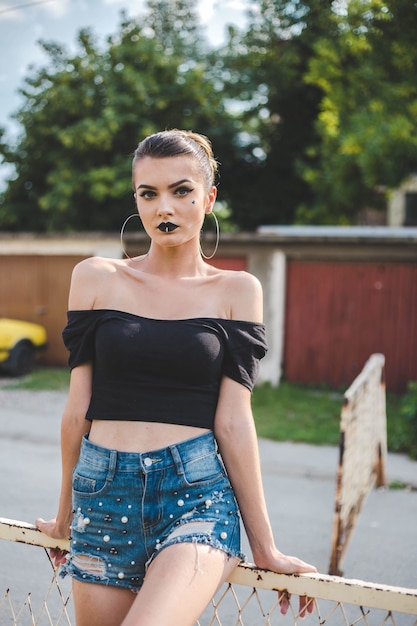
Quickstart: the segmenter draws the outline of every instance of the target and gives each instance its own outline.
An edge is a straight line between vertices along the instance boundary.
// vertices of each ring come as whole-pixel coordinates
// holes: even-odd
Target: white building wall
[[[417,193],[417,175],[413,175],[406,179],[400,187],[391,192],[388,204],[388,226],[403,226],[406,220],[405,201],[405,193]]]
[[[276,250],[257,250],[252,250],[248,258],[248,271],[255,275],[260,281],[263,287],[264,297],[264,320],[266,327],[268,346],[268,352],[261,364],[258,382],[270,382],[274,387],[279,384],[282,373],[282,369],[284,345],[285,301],[286,277],[286,258],[283,252]]]

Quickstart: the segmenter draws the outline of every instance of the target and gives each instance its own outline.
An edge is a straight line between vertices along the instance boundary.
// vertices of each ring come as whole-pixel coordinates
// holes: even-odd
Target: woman
[[[63,569],[73,577],[73,593],[77,626],[193,626],[215,592],[243,557],[240,547],[238,503],[256,566],[283,573],[314,572],[316,568],[294,557],[286,556],[275,547],[264,498],[250,397],[259,362],[266,350],[262,313],[261,285],[250,273],[218,270],[205,262],[200,246],[200,232],[205,216],[212,212],[216,196],[216,165],[208,138],[192,132],[173,130],[153,134],[138,145],[133,161],[132,176],[137,212],[151,241],[147,255],[119,260],[89,258],[75,267],[70,288],[68,322],[63,337],[70,352],[71,384],[62,423],[62,487],[57,518],[50,521],[37,520],[37,527],[55,539],[71,536],[71,551]],[[306,611],[306,599],[300,598],[301,610]]]

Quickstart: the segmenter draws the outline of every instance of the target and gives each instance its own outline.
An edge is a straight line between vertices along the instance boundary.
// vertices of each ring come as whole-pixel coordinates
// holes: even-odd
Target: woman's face
[[[216,198],[216,189],[214,185],[209,191],[205,188],[203,176],[196,166],[193,157],[186,155],[172,157],[160,158],[144,157],[137,161],[133,169],[133,180],[135,193],[136,205],[144,227],[147,233],[151,239],[162,246],[173,247],[199,237],[205,214],[210,213]]]

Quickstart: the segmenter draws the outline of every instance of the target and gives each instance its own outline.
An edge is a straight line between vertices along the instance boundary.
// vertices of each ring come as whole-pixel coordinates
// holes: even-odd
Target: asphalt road
[[[60,418],[65,402],[65,394],[57,392],[6,391],[0,387],[0,516],[32,523],[38,515],[47,519],[55,515],[60,483],[60,455],[59,442]],[[284,552],[295,554],[316,565],[321,572],[327,573],[330,557],[338,450],[333,447],[318,447],[301,444],[277,443],[261,440],[260,445],[262,467],[267,500],[277,545]],[[417,464],[403,455],[389,454],[387,466],[388,482],[399,481],[414,487],[409,489],[386,489],[374,490],[366,501],[342,564],[344,577],[417,589]],[[0,600],[6,589],[10,588],[17,605],[30,589],[35,597],[38,588],[44,590],[43,570],[49,566],[41,549],[0,540]],[[251,558],[245,541],[244,547]]]

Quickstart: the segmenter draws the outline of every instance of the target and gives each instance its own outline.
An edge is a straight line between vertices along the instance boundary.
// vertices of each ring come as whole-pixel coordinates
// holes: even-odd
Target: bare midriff
[[[208,429],[182,425],[150,422],[128,421],[94,420],[92,423],[89,435],[90,442],[103,447],[126,452],[136,452],[140,453],[163,448],[207,433]]]

